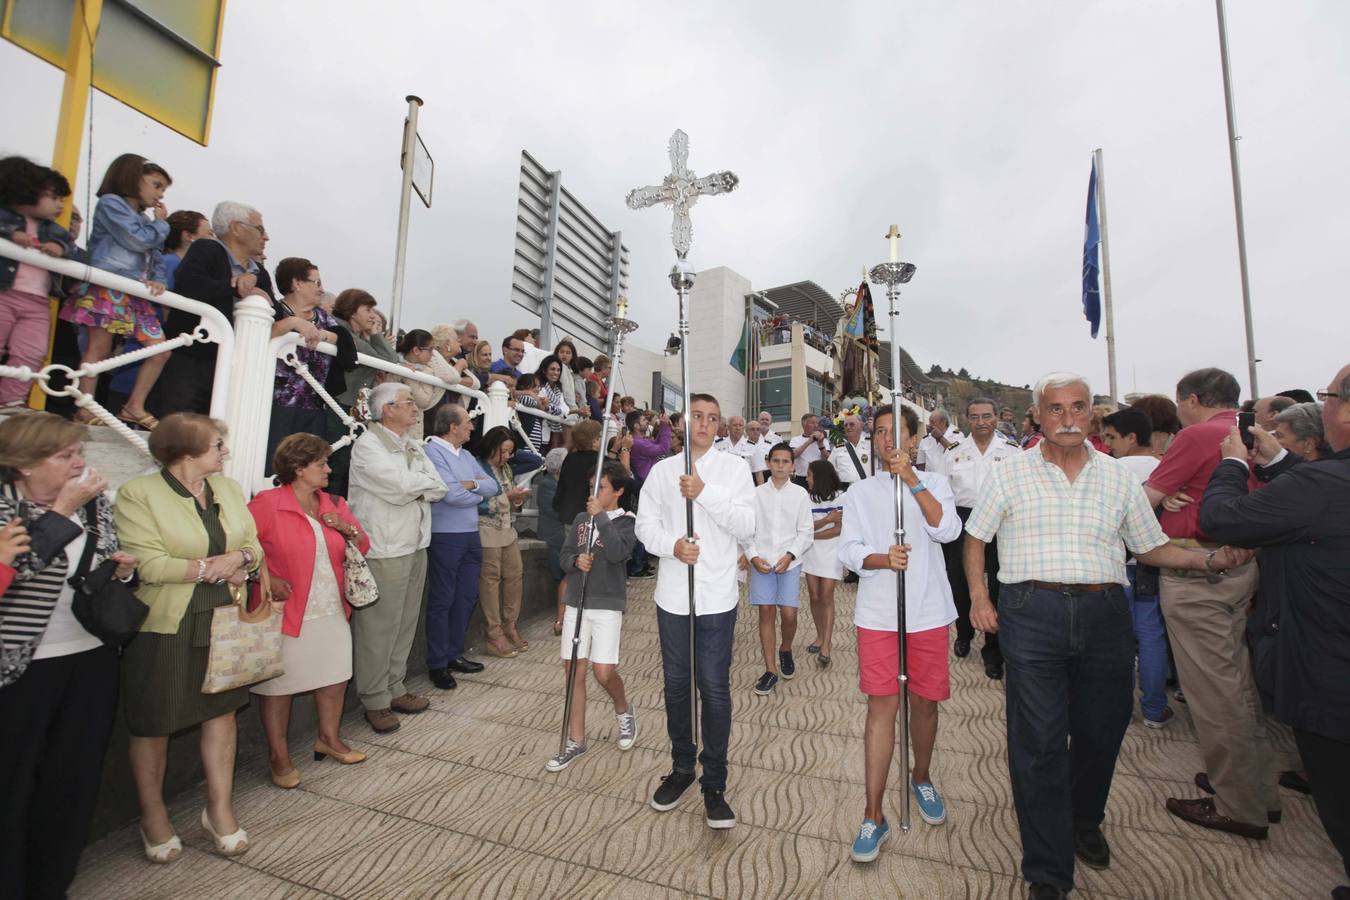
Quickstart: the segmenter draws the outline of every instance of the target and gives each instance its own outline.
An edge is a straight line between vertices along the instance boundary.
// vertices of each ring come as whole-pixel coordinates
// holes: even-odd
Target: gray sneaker
[[[563,752],[549,760],[545,767],[548,772],[559,772],[566,768],[577,758],[586,752],[587,746],[568,739]]]
[[[618,723],[618,746],[621,751],[627,751],[632,749],[639,733],[639,729],[634,708],[630,701],[627,712],[616,715]]]

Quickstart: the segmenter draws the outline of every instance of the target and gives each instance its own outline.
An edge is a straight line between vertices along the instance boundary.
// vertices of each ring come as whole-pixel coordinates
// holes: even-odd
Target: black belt
[[[1038,581],[1034,580],[1029,583],[1037,589],[1060,593],[1077,594],[1103,593],[1117,585],[1113,583],[1065,583]]]

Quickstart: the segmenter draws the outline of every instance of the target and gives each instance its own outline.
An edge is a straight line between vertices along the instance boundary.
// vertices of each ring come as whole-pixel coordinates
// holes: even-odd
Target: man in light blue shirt
[[[444,691],[456,688],[453,672],[472,673],[483,670],[482,664],[463,657],[466,628],[473,609],[477,603],[482,559],[482,548],[478,528],[478,505],[502,489],[464,446],[472,432],[471,421],[464,407],[450,403],[437,409],[431,421],[432,436],[426,442],[426,454],[449,489],[445,497],[432,504],[432,530],[428,556],[430,587],[428,594],[426,623],[428,671],[433,684]]]

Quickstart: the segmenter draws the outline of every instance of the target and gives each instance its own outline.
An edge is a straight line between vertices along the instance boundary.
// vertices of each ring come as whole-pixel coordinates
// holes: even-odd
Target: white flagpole
[[[1250,290],[1246,246],[1245,223],[1237,143],[1235,108],[1232,90],[1224,0],[1216,0],[1222,73],[1225,99],[1227,128],[1236,225],[1247,356],[1251,395],[1253,401],[1260,396],[1258,389]]]
[[[1103,309],[1105,324],[1105,338],[1108,356],[1109,394],[1113,403],[1118,401],[1114,324],[1110,274],[1109,249],[1103,155],[1103,150],[1099,148],[1094,151],[1094,161],[1096,169],[1096,198],[1098,210],[1100,237]]]

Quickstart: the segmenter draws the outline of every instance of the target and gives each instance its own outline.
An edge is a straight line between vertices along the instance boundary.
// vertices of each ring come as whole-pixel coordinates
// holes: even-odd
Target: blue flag
[[[1084,314],[1091,326],[1091,336],[1095,339],[1098,335],[1101,318],[1101,309],[1099,279],[1100,268],[1099,263],[1100,230],[1099,226],[1096,181],[1097,175],[1094,159],[1090,177],[1087,205],[1083,257],[1082,275],[1083,291],[1082,301]]]

